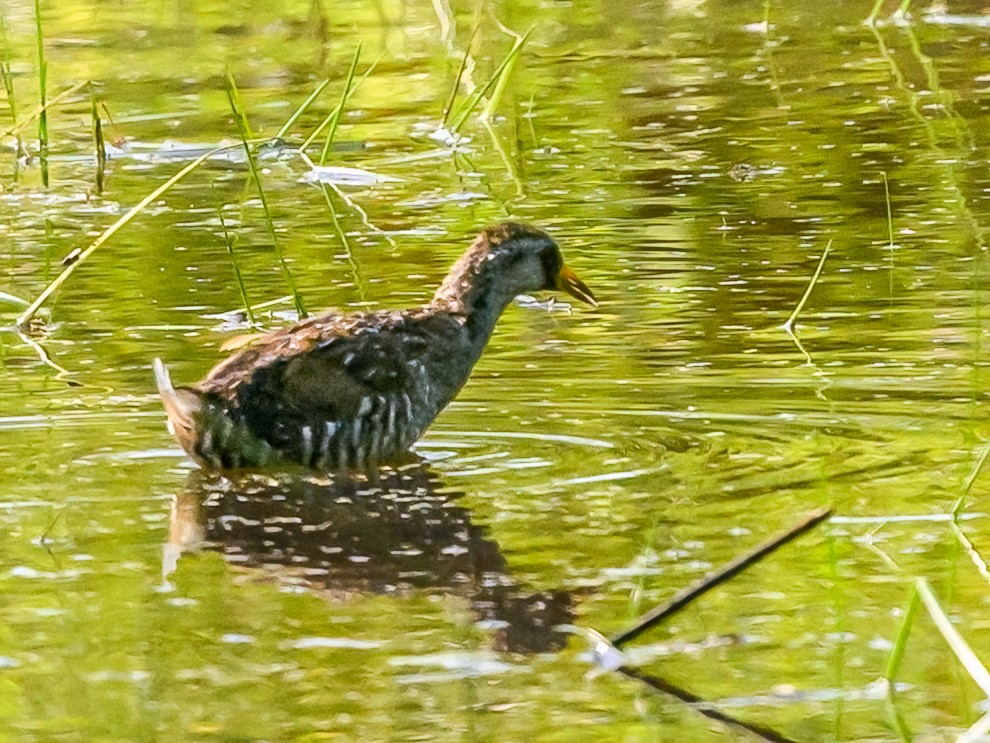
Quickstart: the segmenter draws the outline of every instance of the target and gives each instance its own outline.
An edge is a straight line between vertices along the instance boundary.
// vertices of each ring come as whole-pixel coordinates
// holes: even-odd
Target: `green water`
[[[548,3],[316,3],[42,3],[49,96],[90,79],[130,150],[110,158],[104,193],[96,193],[88,91],[53,105],[49,188],[36,159],[18,163],[11,136],[0,159],[0,291],[32,300],[61,269],[61,259],[89,242],[198,153],[237,136],[224,88],[225,67],[236,77],[254,130],[272,136],[325,75],[332,85],[291,131],[296,141],[313,130],[339,98],[356,43],[364,42],[359,74],[382,58],[345,109],[330,165],[364,169],[389,179],[331,193],[334,217],[299,157],[265,160],[263,178],[281,249],[307,308],[403,307],[422,303],[481,226],[511,216],[549,228],[601,307],[511,306],[469,384],[417,447],[427,462],[365,489],[286,473],[227,480],[199,476],[168,435],[149,369],[152,357],[166,359],[177,382],[198,379],[221,357],[220,344],[248,328],[216,211],[222,206],[249,296],[267,329],[292,322],[292,303],[252,180],[237,159],[210,161],[154,203],[81,266],[48,306],[28,343],[10,330],[21,307],[0,306],[0,741],[251,740],[705,741],[746,736],[637,680],[610,673],[589,679],[584,641],[550,629],[563,623],[610,633],[814,508],[831,504],[839,515],[628,646],[628,663],[791,740],[951,740],[980,718],[984,698],[923,609],[917,615],[892,702],[879,685],[915,577],[924,577],[977,656],[988,662],[988,476],[975,477],[957,531],[947,520],[990,435],[985,409],[990,188],[990,30],[977,2],[953,4],[951,16],[914,8],[909,24],[864,25],[871,4],[680,2]],[[460,154],[431,139],[478,17],[480,28],[465,75],[480,86],[512,44],[491,15],[518,32],[535,27],[489,129],[470,118]],[[34,4],[16,0],[1,7],[19,120],[38,105]],[[800,301],[829,242],[823,273],[796,322],[798,343],[780,328]],[[36,150],[34,122],[20,134]]]

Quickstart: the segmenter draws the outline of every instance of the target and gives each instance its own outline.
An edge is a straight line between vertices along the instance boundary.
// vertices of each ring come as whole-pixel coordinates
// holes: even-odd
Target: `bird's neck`
[[[480,356],[502,312],[518,293],[515,289],[497,280],[487,251],[479,249],[469,251],[455,264],[436,292],[430,306],[434,311],[445,312],[461,318],[467,330],[475,357]]]

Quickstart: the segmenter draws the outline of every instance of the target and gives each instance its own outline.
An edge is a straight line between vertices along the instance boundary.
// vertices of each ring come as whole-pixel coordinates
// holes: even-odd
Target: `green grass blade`
[[[490,121],[494,115],[495,110],[498,106],[520,56],[522,47],[532,30],[531,28],[524,36],[517,36],[513,46],[507,56],[507,63],[499,76],[486,106],[481,115],[482,120]]]
[[[6,16],[0,7],[0,42],[3,48],[3,59],[0,65],[0,75],[2,75],[3,83],[7,96],[7,105],[10,113],[12,124],[16,124],[17,116],[15,94],[10,59],[10,45],[8,41],[7,26]]]
[[[102,194],[104,187],[104,179],[106,164],[106,149],[101,120],[98,109],[95,93],[91,88],[91,114],[93,125],[93,130],[96,159],[96,190],[98,194]]]
[[[335,137],[339,121],[343,113],[343,109],[349,97],[356,69],[360,56],[362,48],[362,43],[359,43],[355,50],[345,82],[345,86],[341,95],[341,99],[330,122],[328,131],[320,157],[319,164],[322,165],[326,162]]]
[[[236,280],[249,322],[252,326],[256,325],[256,322],[251,303],[248,297],[244,280],[235,254],[233,241],[230,235],[223,215],[222,206],[218,206],[217,211],[221,226],[226,247],[231,260]]]
[[[12,124],[16,125],[17,119],[16,101],[10,64],[9,60],[4,60],[0,65],[0,75],[2,75],[2,79],[7,98],[7,102]]]
[[[866,20],[866,23],[871,26],[876,26],[876,20],[882,7],[884,0],[876,0]]]
[[[976,464],[964,482],[961,493],[950,512],[954,521],[958,521],[967,497],[974,483],[985,465],[987,460],[990,455],[990,438],[984,444]]]
[[[226,84],[227,95],[236,120],[252,178],[258,191],[262,206],[266,225],[282,273],[293,299],[295,308],[300,318],[305,318],[307,314],[281,248],[254,153],[250,144],[250,129],[238,89],[230,71],[228,69]]]
[[[44,40],[40,6],[40,0],[35,0],[34,4],[36,25],[36,35],[39,65],[39,95],[41,111],[39,118],[39,153],[43,184],[47,188],[49,184],[48,157],[49,151],[48,112],[47,99],[47,64],[44,47]]]
[[[791,315],[781,328],[792,334],[794,323],[801,312],[815,287],[820,277],[826,260],[831,248],[832,242],[830,239],[825,247],[815,272],[809,284],[800,300]]]
[[[473,29],[463,56],[449,96],[442,112],[441,127],[446,127],[465,70],[470,57],[472,48],[480,28],[480,24],[476,24]]]
[[[288,131],[298,119],[318,97],[331,81],[325,78],[288,119],[275,135],[276,140],[284,137]]]
[[[489,79],[472,93],[458,111],[450,128],[450,132],[457,133],[484,97],[506,74],[507,70],[511,71],[511,67],[518,56],[533,30],[532,28],[516,39],[511,49],[501,61]]]
[[[29,307],[31,303],[21,298],[6,292],[0,291],[0,302],[3,302],[24,307]]]
[[[338,105],[327,115],[316,129],[310,134],[299,148],[298,152],[303,153],[331,122],[337,115],[338,117],[342,107]],[[375,68],[384,56],[383,54],[374,62],[368,68],[350,89],[347,99],[351,97]]]
[[[921,598],[917,589],[913,587],[908,604],[903,614],[884,672],[884,676],[892,689],[899,670],[917,611],[920,605]]]

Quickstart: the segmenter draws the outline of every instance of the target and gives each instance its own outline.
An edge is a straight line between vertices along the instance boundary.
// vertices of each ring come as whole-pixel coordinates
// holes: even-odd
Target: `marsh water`
[[[607,2],[314,2],[41,3],[49,98],[90,79],[110,149],[102,193],[96,189],[90,89],[81,89],[51,106],[48,187],[37,157],[20,157],[10,134],[0,161],[0,291],[28,301],[113,222],[203,152],[238,138],[223,80],[229,68],[258,137],[274,136],[324,77],[331,83],[260,163],[278,246],[274,246],[249,168],[235,149],[214,157],[173,186],[83,262],[25,332],[16,334],[17,299],[0,303],[0,740],[228,740],[703,741],[750,736],[631,676],[593,671],[586,639],[561,625],[610,634],[815,508],[833,506],[837,516],[626,646],[626,664],[789,740],[951,740],[982,717],[984,697],[923,608],[914,616],[893,697],[882,680],[916,578],[922,577],[978,658],[990,663],[987,499],[990,475],[977,469],[990,428],[987,412],[990,28],[980,3],[962,2],[865,24],[871,3]],[[470,382],[415,449],[422,462],[362,483],[292,471],[221,477],[200,474],[167,434],[149,363],[162,356],[177,381],[195,381],[221,357],[224,342],[251,329],[218,214],[223,213],[245,289],[264,330],[286,326],[296,318],[280,252],[307,309],[418,306],[482,226],[510,217],[548,228],[600,301],[599,308],[526,300],[508,309]],[[34,3],[8,0],[1,9],[21,140],[36,154],[39,73]],[[432,136],[467,54],[459,100],[485,81],[513,44],[499,24],[530,35],[486,126],[470,115],[455,146]],[[337,102],[359,41],[358,75],[380,60],[346,105],[327,165],[364,172],[327,171],[333,188],[320,189],[295,149]],[[800,304],[793,335],[781,328]]]

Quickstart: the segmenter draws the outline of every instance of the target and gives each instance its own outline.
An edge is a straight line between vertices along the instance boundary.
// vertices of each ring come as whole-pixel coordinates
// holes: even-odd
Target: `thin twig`
[[[718,571],[678,594],[673,599],[642,616],[633,626],[613,636],[610,641],[615,647],[619,647],[635,638],[661,621],[683,609],[703,594],[732,578],[789,542],[820,524],[832,515],[832,509],[819,509],[809,515],[799,523],[760,545],[748,553],[737,558]]]
[[[51,533],[58,522],[62,514],[62,510],[58,510],[55,514],[51,522],[40,536],[38,539],[39,544],[47,548],[48,539]]]

